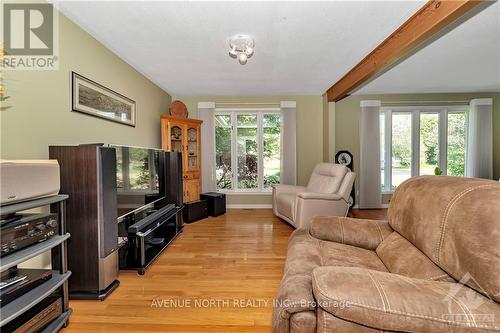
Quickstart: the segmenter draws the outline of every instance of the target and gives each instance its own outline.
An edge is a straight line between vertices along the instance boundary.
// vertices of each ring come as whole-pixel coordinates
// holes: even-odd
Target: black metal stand
[[[182,229],[182,207],[171,205],[167,206],[144,219],[128,227],[128,242],[119,249],[120,269],[128,270],[131,269],[137,270],[139,275],[144,275],[147,268],[178,235]]]
[[[69,308],[68,285],[68,280],[71,274],[67,269],[67,246],[66,242],[70,236],[66,231],[66,211],[65,201],[69,195],[54,195],[56,196],[47,197],[19,203],[2,206],[0,208],[0,215],[6,215],[30,209],[51,205],[57,210],[59,221],[59,227],[58,234],[42,242],[34,244],[24,249],[14,252],[3,257],[0,262],[0,271],[4,271],[38,255],[47,251],[52,250],[53,255],[57,257],[56,267],[52,267],[52,278],[4,306],[0,312],[0,327],[4,327],[8,323],[12,322],[36,305],[42,302],[55,292],[60,295],[62,306],[62,313],[47,326],[43,329],[43,333],[53,333],[59,331],[63,326],[66,327],[72,310]]]

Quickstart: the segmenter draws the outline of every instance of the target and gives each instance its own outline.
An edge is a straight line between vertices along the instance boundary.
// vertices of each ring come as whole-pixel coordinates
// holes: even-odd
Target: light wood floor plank
[[[121,271],[120,276],[120,286],[104,301],[71,301],[70,305],[74,311],[70,319],[70,324],[63,333],[98,332],[191,332],[271,332],[272,302],[276,294],[283,272],[288,239],[294,228],[272,215],[271,209],[245,210],[234,209],[221,216],[186,225],[183,232],[150,267],[144,276],[139,276],[133,271]],[[151,302],[171,299],[198,300],[228,300],[229,306],[196,307],[192,302],[189,307],[154,307]],[[361,211],[353,210],[350,215],[361,218],[385,218],[386,210]],[[245,301],[252,301],[256,303],[246,307]]]
[[[70,319],[70,324],[63,332],[241,332],[270,332],[271,324],[272,301],[275,296],[283,271],[288,238],[293,230],[291,226],[273,216],[271,210],[229,210],[225,215],[186,225],[183,232],[150,267],[144,276],[139,276],[133,271],[121,271],[120,276],[120,286],[104,302],[72,300],[70,304],[74,311]],[[152,307],[152,300],[166,300],[179,298],[192,300],[190,307]],[[218,307],[198,307],[205,304],[193,305],[195,300],[226,300],[229,304],[220,303]],[[247,300],[256,302],[248,307],[242,307]]]

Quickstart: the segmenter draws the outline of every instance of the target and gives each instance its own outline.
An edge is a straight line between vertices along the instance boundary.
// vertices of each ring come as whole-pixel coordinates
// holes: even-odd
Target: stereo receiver
[[[1,251],[0,256],[4,256],[11,253],[31,245],[48,239],[58,233],[58,218],[57,214],[20,214],[2,221],[0,240]]]

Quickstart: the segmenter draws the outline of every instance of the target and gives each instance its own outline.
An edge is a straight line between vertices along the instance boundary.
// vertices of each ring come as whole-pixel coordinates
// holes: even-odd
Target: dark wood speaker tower
[[[118,286],[118,237],[117,214],[116,177],[116,154],[115,149],[98,145],[83,145],[79,146],[49,146],[49,158],[58,160],[60,166],[61,182],[61,193],[67,193],[70,197],[67,203],[67,230],[71,235],[68,245],[68,267],[72,272],[69,282],[70,298],[103,299]]]
[[[166,191],[165,191],[168,202],[174,204],[178,207],[183,207],[183,195],[182,158],[182,153],[178,152],[165,152],[165,182],[163,183],[166,187]]]

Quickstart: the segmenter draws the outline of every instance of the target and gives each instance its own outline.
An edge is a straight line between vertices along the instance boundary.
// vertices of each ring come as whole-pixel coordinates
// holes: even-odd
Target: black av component
[[[1,251],[0,256],[4,256],[11,253],[29,246],[36,243],[47,240],[54,235],[58,234],[58,218],[57,214],[46,213],[48,214],[20,214],[8,219],[2,221],[2,222],[7,221],[1,225],[0,245]]]

